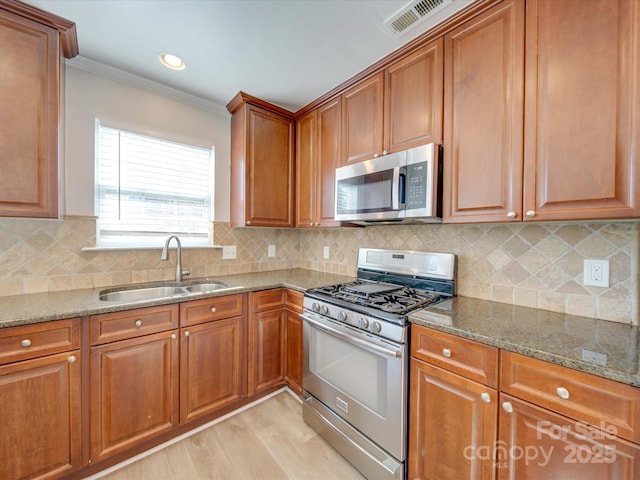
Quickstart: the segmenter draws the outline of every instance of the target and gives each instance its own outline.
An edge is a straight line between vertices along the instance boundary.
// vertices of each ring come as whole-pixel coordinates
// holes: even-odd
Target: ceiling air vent
[[[384,22],[384,23],[396,36],[404,33],[409,29],[414,27],[421,23],[452,2],[454,0],[414,0],[407,5]]]

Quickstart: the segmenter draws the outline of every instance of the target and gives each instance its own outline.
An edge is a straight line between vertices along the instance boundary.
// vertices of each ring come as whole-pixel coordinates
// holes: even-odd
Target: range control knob
[[[343,322],[347,320],[347,316],[346,312],[342,311],[341,310],[338,314],[338,319]]]
[[[380,323],[374,321],[372,325],[371,326],[371,331],[374,333],[378,333],[380,332],[382,328]]]
[[[320,309],[320,313],[327,315],[329,310],[328,311],[328,307],[325,305],[321,305]]]
[[[361,317],[360,320],[360,327],[364,329],[367,329],[369,326],[369,321],[367,318],[363,317]]]
[[[318,312],[320,309],[320,307],[317,302],[313,302],[312,306],[311,304],[311,309],[316,312]]]

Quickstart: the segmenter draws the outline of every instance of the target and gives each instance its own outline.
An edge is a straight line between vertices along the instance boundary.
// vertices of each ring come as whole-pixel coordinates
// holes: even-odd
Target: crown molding
[[[116,68],[90,59],[82,56],[78,56],[74,58],[65,60],[66,65],[112,80],[162,96],[194,107],[199,108],[214,114],[230,118],[230,115],[225,106],[216,103],[198,96],[193,95],[179,90]]]

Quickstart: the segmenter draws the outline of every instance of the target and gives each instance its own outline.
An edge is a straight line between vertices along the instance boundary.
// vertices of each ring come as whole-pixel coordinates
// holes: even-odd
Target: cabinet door
[[[285,342],[284,346],[285,358],[285,369],[284,380],[291,388],[299,394],[302,394],[302,374],[303,352],[303,335],[302,322],[298,312],[287,309],[285,312],[284,323],[284,334]]]
[[[96,462],[170,430],[178,424],[178,382],[179,366],[177,334],[173,330],[138,338],[92,347],[90,355],[91,360],[90,375],[91,461]]]
[[[185,422],[216,411],[239,400],[241,395],[240,367],[241,361],[241,317],[220,320],[181,329],[180,422]]]
[[[317,128],[318,132],[317,149],[318,166],[317,171],[318,178],[316,182],[317,193],[316,198],[316,220],[320,226],[336,226],[340,224],[334,220],[335,210],[335,171],[341,164],[341,115],[342,101],[339,97],[318,108],[317,113]]]
[[[640,112],[640,63],[637,59],[640,55],[640,4],[635,0],[591,0],[587,2],[563,0],[535,0],[527,3],[527,61],[524,199],[525,220],[562,220],[628,218],[640,216],[640,170],[637,165],[640,154],[640,133],[638,116]]]
[[[318,183],[319,179],[316,176],[317,150],[316,146],[317,134],[317,111],[314,110],[303,117],[296,121],[296,227],[311,227],[315,225],[316,219],[316,202]]]
[[[410,370],[410,405],[408,471],[408,479],[441,480],[452,480],[469,479],[488,480],[493,478],[493,458],[482,453],[487,449],[492,451],[496,441],[497,419],[497,392],[478,383],[412,358]]]
[[[249,355],[248,378],[248,394],[252,395],[279,385],[283,383],[284,370],[283,339],[285,310],[281,308],[253,314],[249,320]]]
[[[58,134],[60,82],[60,63],[59,36],[56,30],[34,21],[29,20],[0,9],[0,57],[4,59],[0,81],[0,101],[2,108],[0,119],[0,216],[48,217],[55,219],[58,215]]]
[[[507,0],[454,30],[445,36],[444,173],[443,220],[448,223],[463,222],[495,222],[522,219],[522,185],[524,38],[524,2],[517,0]]]
[[[348,89],[342,96],[342,133],[343,147],[342,166],[370,159],[383,153],[383,89],[384,77],[382,72]]]
[[[73,351],[20,362],[0,367],[0,416],[2,424],[0,430],[0,479],[40,479],[57,478],[81,466],[82,458],[81,423],[81,380],[80,351]]]
[[[385,70],[384,146],[390,153],[429,143],[442,143],[443,39],[439,38]]]
[[[293,227],[294,223],[293,211],[294,165],[294,130],[293,121],[277,114],[249,104],[247,112],[248,131],[247,160],[247,175],[245,216],[247,226]]]
[[[500,444],[497,453],[496,462],[499,480],[542,479],[619,480],[634,480],[640,477],[640,446],[620,439],[611,431],[598,430],[509,396],[501,394],[502,407],[500,411]]]

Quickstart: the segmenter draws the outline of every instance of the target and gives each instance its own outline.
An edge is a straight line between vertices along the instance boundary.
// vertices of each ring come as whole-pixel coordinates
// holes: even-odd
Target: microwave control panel
[[[406,186],[405,201],[407,209],[417,209],[426,207],[427,183],[427,170],[428,162],[421,162],[407,165]]]

